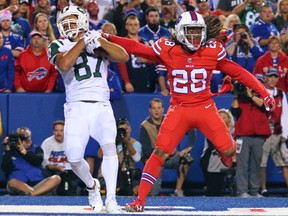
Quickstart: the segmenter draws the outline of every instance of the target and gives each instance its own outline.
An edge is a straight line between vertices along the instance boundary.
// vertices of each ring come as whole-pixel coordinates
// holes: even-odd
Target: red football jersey
[[[125,48],[128,53],[153,61],[158,62],[166,66],[170,83],[171,103],[180,103],[184,104],[189,103],[196,103],[211,98],[212,94],[210,91],[210,83],[212,76],[212,70],[219,70],[242,83],[251,89],[255,90],[263,98],[270,95],[266,89],[255,76],[236,63],[226,58],[226,52],[222,44],[216,40],[211,40],[209,41],[193,54],[184,51],[181,45],[174,42],[166,38],[162,38],[155,42],[152,47],[127,38],[123,38],[113,35],[110,40]]]
[[[155,54],[159,56],[161,62],[167,67],[168,77],[170,84],[170,91],[172,98],[172,103],[175,102],[184,104],[191,103],[196,103],[200,101],[206,100],[212,97],[212,94],[210,90],[210,83],[212,76],[212,71],[216,69],[217,63],[226,56],[226,52],[222,44],[218,41],[212,41],[201,47],[198,51],[193,54],[184,51],[180,45],[177,45],[172,41],[165,38],[161,38],[152,45]]]

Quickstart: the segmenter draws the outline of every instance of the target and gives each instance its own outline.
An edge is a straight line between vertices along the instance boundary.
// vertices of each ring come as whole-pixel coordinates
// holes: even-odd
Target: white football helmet
[[[176,36],[177,40],[191,50],[194,51],[198,50],[206,41],[206,36],[207,38],[206,31],[206,25],[204,20],[202,16],[196,12],[192,11],[188,11],[181,14],[181,15],[178,19],[175,25]],[[201,33],[189,33],[188,30],[192,28],[202,28]]]
[[[73,39],[77,36],[79,32],[86,32],[89,28],[88,15],[80,7],[76,6],[66,6],[66,7],[62,9],[58,17],[57,21],[57,25],[60,35],[65,38]],[[76,19],[72,19],[74,18],[65,19],[69,16],[75,16],[78,18]]]

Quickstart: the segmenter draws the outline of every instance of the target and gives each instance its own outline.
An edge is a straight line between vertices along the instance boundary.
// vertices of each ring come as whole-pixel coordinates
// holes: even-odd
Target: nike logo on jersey
[[[213,104],[208,104],[210,105],[205,106],[205,109],[207,109]]]

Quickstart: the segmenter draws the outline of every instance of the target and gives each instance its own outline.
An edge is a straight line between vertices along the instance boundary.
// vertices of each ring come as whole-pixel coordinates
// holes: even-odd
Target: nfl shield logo
[[[188,58],[187,61],[189,63],[191,63],[192,62],[192,58]]]

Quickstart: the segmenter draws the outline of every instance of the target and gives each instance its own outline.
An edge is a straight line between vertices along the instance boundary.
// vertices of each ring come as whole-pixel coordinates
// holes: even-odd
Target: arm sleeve
[[[156,54],[154,52],[152,47],[141,43],[137,41],[127,38],[120,37],[113,35],[112,34],[110,39],[112,43],[113,42],[123,47],[129,54],[133,54],[140,57],[144,58],[151,61],[157,61],[159,62],[160,60]]]
[[[222,58],[224,59],[220,60],[217,66],[217,69],[221,71],[244,84],[245,85],[260,94],[262,98],[264,98],[270,95],[268,91],[266,89],[256,77],[245,69],[236,63],[226,58]]]
[[[34,153],[28,150],[26,154],[27,155],[23,155],[23,158],[33,165],[35,166],[39,166],[42,165],[43,157],[43,151],[41,147],[37,147],[37,148]]]
[[[54,66],[55,65],[50,64],[50,74],[49,81],[47,86],[47,90],[53,91],[54,85],[55,87],[56,80],[58,76],[58,73]]]
[[[253,48],[250,50],[255,60],[256,60],[261,56],[265,53],[264,52],[257,42],[253,42],[254,44]]]
[[[131,156],[134,162],[137,162],[141,160],[142,152],[142,147],[140,143],[140,142],[137,141],[133,143],[133,148],[135,149],[136,153],[137,154],[135,154],[132,156]]]
[[[130,83],[130,81],[127,70],[126,63],[118,63],[118,65],[117,63],[118,67],[121,77],[125,84]]]
[[[21,88],[22,86],[21,87],[20,75],[22,68],[21,70],[20,62],[21,56],[17,57],[19,58],[16,58],[15,62],[15,66],[14,70],[15,68],[14,81],[14,85],[15,89]]]

